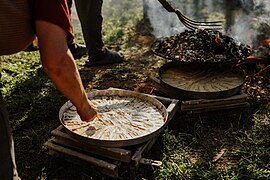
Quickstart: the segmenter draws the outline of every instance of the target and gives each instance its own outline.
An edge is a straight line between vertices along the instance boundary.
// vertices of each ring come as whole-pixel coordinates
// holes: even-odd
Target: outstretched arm
[[[76,106],[78,114],[80,115],[82,120],[87,121],[91,121],[97,116],[97,112],[94,105],[89,101],[86,94],[77,68],[71,53],[68,48],[66,35],[66,31],[60,27],[54,24],[45,21],[38,20],[36,23],[36,27],[39,45],[42,64],[44,69],[48,76],[52,81],[58,90],[64,95]]]

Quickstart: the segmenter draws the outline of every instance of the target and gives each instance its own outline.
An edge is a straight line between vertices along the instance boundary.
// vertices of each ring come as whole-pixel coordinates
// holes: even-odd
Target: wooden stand
[[[214,112],[228,110],[239,109],[248,107],[250,105],[247,101],[247,97],[248,97],[245,93],[241,92],[241,93],[227,98],[213,99],[201,99],[189,100],[185,98],[181,99],[179,98],[177,99],[182,100],[180,105],[181,107],[180,109],[182,113],[189,114],[196,114],[210,112]],[[161,85],[159,78],[151,77],[150,78],[153,82],[153,86],[158,89],[160,93],[165,95],[171,98],[176,98],[180,96],[176,94],[175,93],[170,91]]]
[[[227,98],[210,100],[204,99],[194,100],[182,101],[181,106],[181,111],[186,113],[189,114],[193,114],[216,111],[234,109],[248,107],[249,105],[249,103],[245,100],[247,99],[247,95],[243,93]]]
[[[119,170],[122,165],[125,165],[137,167],[141,164],[146,164],[154,166],[159,166],[162,164],[161,161],[143,158],[143,157],[151,148],[155,143],[158,137],[154,137],[154,138],[144,143],[130,147],[116,148],[111,148],[89,145],[78,141],[69,136],[61,125],[57,128],[51,132],[53,137],[43,144],[48,148],[49,154],[61,157],[67,160],[80,165],[92,166],[98,170],[102,173],[112,177],[119,177]],[[172,119],[178,109],[178,100],[160,97],[158,96],[152,96],[162,102],[167,108],[168,114],[169,114],[168,121]]]

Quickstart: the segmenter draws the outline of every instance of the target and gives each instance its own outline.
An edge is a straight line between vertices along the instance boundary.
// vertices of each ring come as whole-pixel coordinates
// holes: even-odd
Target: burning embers
[[[269,48],[270,48],[270,38],[269,38],[265,40],[266,43]]]
[[[223,62],[238,62],[243,60],[251,54],[251,48],[247,45],[242,44],[237,42],[232,38],[225,35],[218,31],[213,31],[200,29],[193,31],[185,31],[179,34],[175,35],[165,38],[159,39],[153,43],[152,47],[152,51],[159,56],[168,59],[175,60],[183,62],[208,63]]]
[[[264,40],[260,40],[258,44],[258,48],[255,50],[254,51],[254,56],[262,57],[267,58],[269,59],[270,57],[270,38],[268,38]]]

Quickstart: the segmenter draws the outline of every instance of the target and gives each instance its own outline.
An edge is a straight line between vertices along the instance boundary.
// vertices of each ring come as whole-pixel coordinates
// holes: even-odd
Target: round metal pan
[[[177,62],[173,61],[165,64],[160,68],[158,74],[160,81],[160,85],[170,93],[171,91],[171,95],[175,97],[173,98],[178,98],[183,100],[202,99],[212,99],[225,98],[230,97],[241,92],[241,89],[243,85],[244,81],[242,75],[234,70],[232,70],[231,66],[213,64],[209,65],[210,64],[184,64]],[[227,71],[232,71],[232,75],[236,77],[240,81],[239,84],[231,88],[225,90],[213,91],[199,91],[187,90],[183,88],[175,87],[177,86],[173,85],[163,78],[164,73],[173,68],[183,72],[187,71],[190,72],[195,71],[200,71],[205,68],[206,72],[211,72],[213,71],[218,74],[219,72],[222,73],[222,71],[226,70]],[[205,77],[211,77],[211,74],[206,74]],[[194,83],[198,82],[198,79],[193,81],[196,82]]]
[[[87,144],[100,146],[109,147],[117,147],[130,146],[142,143],[147,141],[158,135],[164,128],[167,125],[168,121],[168,115],[167,111],[165,107],[161,102],[154,98],[145,94],[140,93],[132,91],[124,90],[117,90],[114,89],[110,90],[98,90],[90,92],[87,94],[89,99],[100,96],[116,96],[125,97],[125,96],[138,98],[142,100],[152,104],[153,105],[159,110],[162,115],[164,123],[160,128],[150,133],[140,137],[131,139],[121,140],[105,140],[95,139],[88,136],[88,137],[80,135],[72,131],[66,127],[63,121],[62,116],[63,118],[63,113],[72,106],[73,106],[71,102],[69,101],[64,104],[60,109],[59,114],[59,119],[65,130],[70,136],[79,141]]]

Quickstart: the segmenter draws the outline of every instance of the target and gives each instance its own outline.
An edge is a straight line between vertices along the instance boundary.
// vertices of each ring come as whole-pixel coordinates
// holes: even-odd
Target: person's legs
[[[74,37],[72,41],[68,43],[68,46],[74,58],[75,59],[79,59],[83,56],[87,54],[87,49],[85,45],[80,44],[76,42],[75,38]],[[72,12],[71,7],[72,9],[73,2],[72,2],[73,0],[68,0],[67,3],[68,3],[69,13],[71,14]]]
[[[102,23],[103,19],[101,13],[103,0],[75,0],[76,7],[78,15],[79,18],[81,23],[83,34],[86,44],[87,47],[90,54],[95,53],[98,51],[101,51],[104,45],[102,39]]]
[[[91,66],[104,65],[113,63],[122,62],[124,58],[124,57],[117,53],[106,48],[104,48],[104,44],[102,40],[102,24],[103,20],[102,13],[102,8],[103,0],[75,0],[76,7],[79,18],[81,23],[84,39],[85,40],[87,49],[88,49],[89,61],[86,65]]]
[[[10,180],[14,179],[15,180],[19,180],[18,174],[16,168],[15,157],[13,140],[10,127],[8,118],[8,114],[5,103],[2,98],[1,92],[0,94],[0,148],[0,179],[3,180]]]

